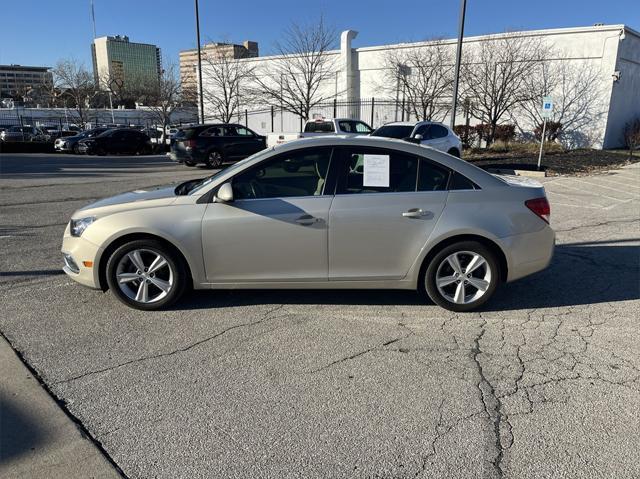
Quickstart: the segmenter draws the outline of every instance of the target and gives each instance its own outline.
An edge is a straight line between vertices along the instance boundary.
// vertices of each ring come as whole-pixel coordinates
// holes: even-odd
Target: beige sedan
[[[186,289],[271,288],[357,288],[412,289],[429,296],[436,304],[454,311],[469,311],[487,302],[500,283],[512,281],[547,267],[554,250],[554,233],[549,224],[549,204],[541,184],[515,178],[494,176],[446,153],[404,141],[367,137],[324,137],[293,142],[261,152],[207,178],[161,188],[127,193],[93,203],[75,212],[65,232],[62,249],[65,272],[76,281],[92,288],[110,289],[119,300],[135,308],[150,310],[165,307],[179,299]]]

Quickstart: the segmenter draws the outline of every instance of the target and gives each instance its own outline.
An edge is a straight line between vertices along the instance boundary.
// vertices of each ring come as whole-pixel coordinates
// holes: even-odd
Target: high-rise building
[[[211,43],[203,45],[201,49],[201,55],[204,61],[208,57],[213,59],[224,56],[228,58],[242,58],[259,57],[258,43],[251,41],[244,41],[242,45],[227,43]],[[188,97],[188,92],[196,92],[197,88],[197,49],[181,50],[179,55],[180,61],[180,71],[181,87],[184,95]]]
[[[112,88],[126,88],[128,83],[145,83],[151,81],[158,81],[162,68],[160,50],[156,45],[130,42],[128,37],[118,35],[95,38],[92,44],[92,53],[94,78],[100,89],[105,90]]]
[[[0,65],[0,98],[7,98],[24,97],[34,90],[47,89],[52,85],[53,81],[52,74],[49,67],[26,66],[16,65]]]

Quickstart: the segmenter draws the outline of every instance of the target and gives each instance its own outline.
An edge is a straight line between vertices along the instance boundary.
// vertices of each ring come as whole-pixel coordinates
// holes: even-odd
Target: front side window
[[[375,148],[354,148],[343,149],[343,162],[339,179],[338,194],[345,194],[409,192],[414,192],[416,188],[418,165],[418,157],[397,151]]]
[[[331,155],[332,148],[308,148],[282,154],[253,167],[235,176],[232,181],[235,200],[252,199],[275,198],[307,196],[318,196],[323,194]]]

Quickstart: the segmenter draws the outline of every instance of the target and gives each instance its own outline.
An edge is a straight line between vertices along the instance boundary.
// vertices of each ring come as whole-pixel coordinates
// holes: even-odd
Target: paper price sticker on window
[[[390,168],[389,163],[390,158],[389,155],[365,154],[364,157],[364,171],[363,186],[378,187],[389,187]]]

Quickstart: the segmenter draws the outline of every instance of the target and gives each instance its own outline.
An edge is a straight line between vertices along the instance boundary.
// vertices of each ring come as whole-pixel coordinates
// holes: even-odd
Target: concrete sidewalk
[[[83,433],[41,386],[17,356],[4,338],[0,336],[0,477],[5,479],[24,478],[34,479],[39,478],[122,478],[118,472],[95,445]]]

